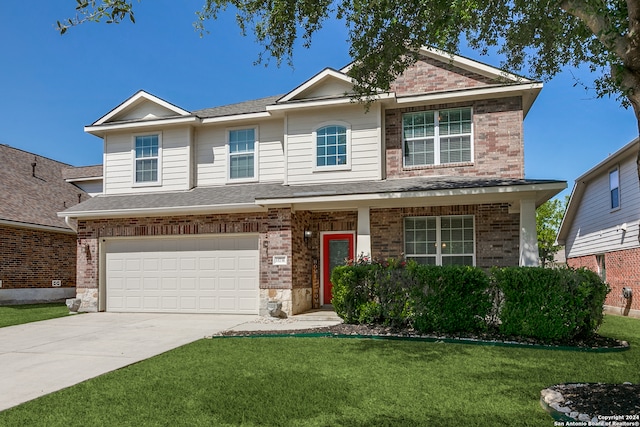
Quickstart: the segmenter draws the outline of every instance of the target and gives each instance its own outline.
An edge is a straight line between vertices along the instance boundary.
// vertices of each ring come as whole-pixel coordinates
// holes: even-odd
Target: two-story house
[[[59,214],[78,221],[78,261],[77,294],[84,310],[238,313],[267,313],[267,302],[281,303],[288,316],[331,302],[330,269],[361,254],[383,259],[404,256],[425,264],[463,264],[489,268],[493,266],[538,265],[535,208],[566,187],[566,182],[524,179],[523,120],[543,85],[468,59],[424,48],[419,61],[396,80],[389,93],[380,93],[369,106],[351,100],[352,82],[344,70],[325,69],[286,94],[190,112],[141,90],[84,130],[104,140],[103,193]]]
[[[575,268],[585,267],[597,272],[612,288],[605,302],[605,310],[617,314],[640,317],[640,187],[638,183],[638,152],[640,148],[640,139],[636,138],[576,179],[569,203],[558,234],[558,242],[565,245],[565,251],[568,265]]]

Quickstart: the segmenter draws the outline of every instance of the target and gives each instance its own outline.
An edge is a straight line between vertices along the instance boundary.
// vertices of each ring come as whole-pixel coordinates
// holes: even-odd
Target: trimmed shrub
[[[587,337],[595,332],[602,322],[604,300],[609,290],[607,285],[594,273],[585,269],[574,270],[568,269],[553,270],[536,267],[513,267],[509,268],[495,268],[492,272],[496,287],[500,290],[504,299],[499,313],[500,323],[499,329],[502,334],[537,338],[546,341],[566,341],[576,338]]]
[[[375,282],[375,272],[381,268],[378,264],[356,264],[358,265],[339,266],[334,268],[331,275],[332,289],[332,304],[337,314],[347,323],[375,323],[380,322],[379,305],[377,301],[377,294]]]
[[[411,264],[407,270],[414,277],[417,285],[413,287],[411,294],[412,298],[413,326],[418,332],[443,332],[447,333],[464,332],[476,332],[486,330],[487,326],[485,320],[492,308],[492,298],[489,289],[489,279],[485,272],[478,268],[465,266],[430,266]]]

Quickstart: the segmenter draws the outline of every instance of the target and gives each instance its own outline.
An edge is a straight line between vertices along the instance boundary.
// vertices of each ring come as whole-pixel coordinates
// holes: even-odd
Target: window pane
[[[249,154],[247,155],[235,155],[230,158],[230,179],[250,178],[254,177],[254,154]]]
[[[158,135],[148,135],[146,136],[136,136],[135,141],[135,152],[136,158],[153,157],[158,157]]]
[[[158,181],[157,169],[158,159],[142,159],[140,160],[136,160],[136,182],[153,182]]]
[[[235,130],[229,131],[229,152],[233,154],[234,153],[247,152],[253,152],[255,144],[255,129],[243,129],[241,130]]]
[[[440,154],[442,164],[465,162],[471,161],[471,151],[470,136],[463,136],[461,137],[449,137],[441,139]]]
[[[316,145],[318,148],[316,156],[316,166],[330,166],[347,164],[347,131],[346,127],[333,125],[321,128],[316,131]],[[323,151],[319,150],[323,147]]]
[[[609,175],[610,193],[610,204],[612,210],[620,206],[619,193],[619,169],[614,169],[616,170],[611,171]]]

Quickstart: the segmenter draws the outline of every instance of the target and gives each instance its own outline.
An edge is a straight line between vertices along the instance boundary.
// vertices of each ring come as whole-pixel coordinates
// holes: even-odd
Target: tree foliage
[[[370,97],[380,90],[388,90],[394,79],[417,60],[417,48],[427,45],[456,54],[462,42],[484,54],[494,49],[505,58],[501,66],[513,72],[520,72],[534,78],[549,79],[567,65],[576,66],[587,63],[595,73],[594,88],[598,96],[614,94],[625,104],[632,104],[638,117],[640,110],[640,2],[635,0],[336,0],[203,0],[203,7],[197,14],[196,26],[202,34],[206,32],[205,24],[227,10],[236,14],[237,21],[244,34],[252,32],[264,50],[259,60],[274,58],[279,65],[283,61],[291,63],[294,45],[299,37],[309,47],[313,36],[328,18],[343,20],[349,31],[350,53],[355,62],[349,72],[356,82],[356,97]],[[76,16],[57,23],[61,34],[73,26],[89,21],[117,23],[127,18],[134,20],[134,0],[76,0]]]
[[[567,204],[568,198],[564,200],[556,199],[552,199],[544,203],[536,209],[536,222],[538,246],[540,262],[543,267],[554,261],[555,254],[562,248],[556,242],[557,234],[561,224]]]

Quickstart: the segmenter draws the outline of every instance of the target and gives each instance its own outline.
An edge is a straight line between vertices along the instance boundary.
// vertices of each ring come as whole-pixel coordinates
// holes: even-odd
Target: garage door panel
[[[106,298],[108,311],[130,311],[208,313],[238,313],[257,314],[259,294],[258,289],[259,265],[258,236],[234,236],[229,237],[122,240],[107,241],[106,247]]]

